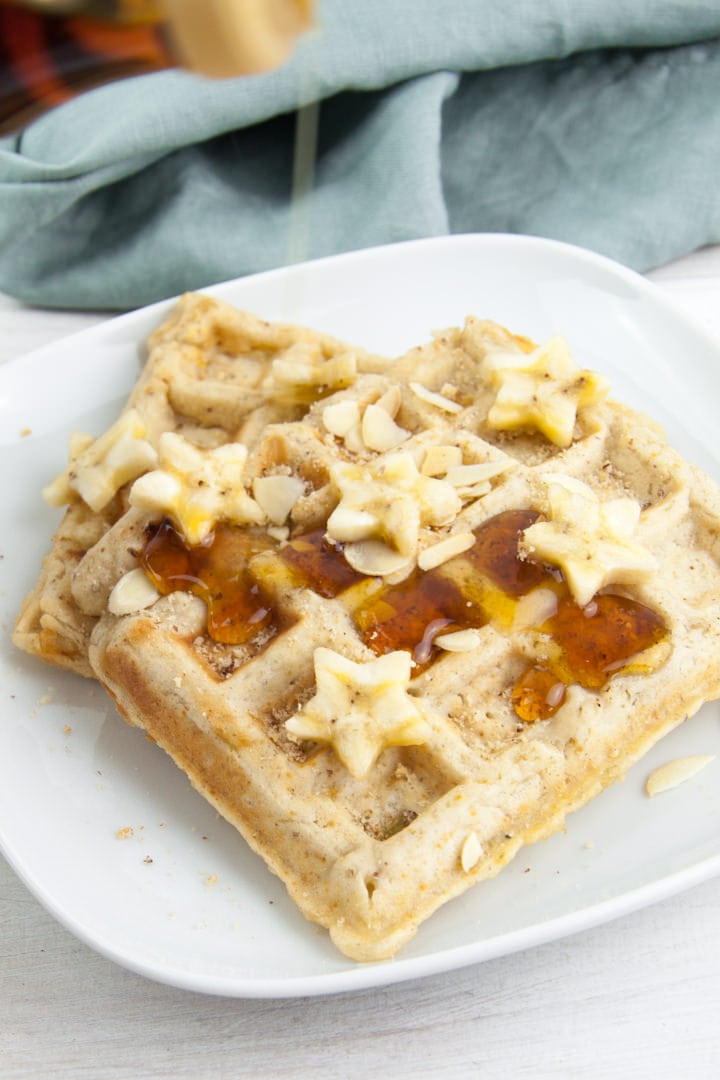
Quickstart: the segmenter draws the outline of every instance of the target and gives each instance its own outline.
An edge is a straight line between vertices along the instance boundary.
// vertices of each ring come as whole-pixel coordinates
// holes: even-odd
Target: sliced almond
[[[460,864],[464,872],[467,873],[475,867],[484,853],[476,832],[470,832],[464,839],[460,852]]]
[[[402,403],[402,393],[399,386],[393,385],[374,403],[378,406],[383,409],[395,420]]]
[[[362,421],[362,438],[366,448],[379,452],[385,452],[398,446],[409,437],[410,432],[397,425],[389,413],[378,404],[369,404],[364,411]]]
[[[297,477],[283,474],[279,474],[256,478],[253,483],[253,493],[256,501],[272,523],[276,525],[283,525],[287,519],[293,506],[304,492],[305,487],[303,481]]]
[[[359,419],[348,431],[344,437],[345,448],[351,453],[356,454],[361,454],[365,452],[366,447],[362,437],[362,426]]]
[[[458,487],[469,486],[486,482],[505,471],[508,467],[505,462],[490,461],[492,462],[485,462],[454,465],[448,469],[445,479],[451,484]]]
[[[480,632],[474,628],[465,629],[444,634],[437,636],[434,640],[434,644],[449,652],[466,652],[477,648],[481,640]]]
[[[490,482],[483,482],[467,487],[458,487],[456,490],[461,499],[466,502],[485,496],[492,490]]]
[[[322,420],[325,427],[331,434],[341,438],[345,437],[352,428],[360,422],[360,408],[355,400],[343,400],[326,406],[322,413]]]
[[[671,789],[689,779],[714,760],[716,755],[690,755],[675,759],[657,768],[651,773],[646,782],[646,792],[650,797]]]
[[[136,567],[120,578],[110,594],[108,602],[108,608],[111,614],[118,616],[134,613],[147,608],[160,598],[160,594],[141,567]]]
[[[427,403],[447,412],[456,414],[462,412],[463,406],[447,397],[441,394],[432,391],[421,384],[416,382],[410,382],[410,388],[416,396]]]
[[[532,627],[539,627],[556,613],[558,605],[558,596],[553,590],[544,588],[537,588],[523,596],[517,601],[513,619],[512,632],[517,633]]]
[[[426,571],[435,568],[453,557],[469,549],[475,542],[475,535],[471,532],[452,534],[439,542],[421,551],[418,557],[418,564],[421,569]]]
[[[344,556],[349,565],[359,573],[369,576],[385,577],[411,569],[413,560],[379,541],[373,540],[366,540],[355,543],[347,543],[344,548]]]

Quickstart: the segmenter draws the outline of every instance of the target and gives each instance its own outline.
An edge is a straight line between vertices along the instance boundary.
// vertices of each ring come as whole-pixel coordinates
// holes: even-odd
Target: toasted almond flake
[[[366,451],[366,447],[362,437],[362,431],[361,422],[358,420],[344,436],[345,447],[350,453],[357,454],[361,454]]]
[[[460,862],[463,872],[468,873],[478,863],[483,854],[483,850],[477,835],[475,832],[470,832],[465,838],[462,845],[460,853]]]
[[[192,621],[197,624],[198,631],[207,624],[208,610],[206,601],[200,597],[184,593],[186,613],[188,622]]]
[[[344,556],[349,565],[358,572],[368,576],[386,577],[410,569],[413,564],[412,558],[402,554],[379,541],[373,540],[366,540],[354,543],[347,543],[344,548]]]
[[[546,696],[545,701],[550,708],[555,708],[561,704],[564,699],[566,692],[566,685],[562,682],[557,682],[551,687]]]
[[[122,576],[111,591],[108,601],[108,609],[112,615],[120,616],[134,613],[145,609],[153,604],[161,595],[152,583],[142,568],[137,567]]]
[[[473,532],[453,533],[444,539],[420,552],[418,559],[418,564],[422,570],[430,570],[440,565],[449,559],[469,549],[476,542]]]
[[[512,630],[515,634],[531,627],[539,627],[557,612],[558,600],[557,594],[553,590],[544,588],[537,588],[521,597],[516,604],[513,621]]]
[[[452,445],[437,445],[428,448],[424,457],[421,469],[422,474],[432,477],[444,477],[451,468],[462,465],[462,451],[460,447]]]
[[[484,496],[492,490],[490,482],[483,482],[467,487],[457,487],[457,492],[463,501],[467,502]]]
[[[690,755],[675,759],[657,768],[651,773],[646,782],[646,792],[650,797],[671,789],[689,779],[714,760],[716,755]]]
[[[449,413],[460,413],[463,408],[460,404],[443,395],[432,391],[421,384],[416,382],[410,382],[410,388],[417,397],[429,404]]]
[[[466,652],[475,649],[479,644],[481,639],[479,630],[472,628],[462,630],[440,635],[434,639],[434,644],[447,651],[452,652]]]
[[[326,406],[322,413],[322,420],[325,427],[330,433],[338,437],[345,437],[352,428],[360,422],[360,408],[355,400],[343,400]]]
[[[455,486],[467,486],[488,481],[498,475],[507,470],[508,466],[506,462],[491,461],[456,465],[450,468],[446,475],[446,480]]]
[[[397,415],[402,402],[402,393],[399,386],[393,384],[385,392],[374,404],[382,408],[394,419]]]
[[[370,404],[365,409],[362,420],[362,438],[366,448],[379,452],[383,452],[393,449],[409,438],[410,432],[397,425],[389,413],[378,404]]]
[[[257,503],[274,525],[283,525],[287,518],[292,508],[304,491],[304,483],[298,477],[282,474],[257,477],[253,482],[253,494]]]

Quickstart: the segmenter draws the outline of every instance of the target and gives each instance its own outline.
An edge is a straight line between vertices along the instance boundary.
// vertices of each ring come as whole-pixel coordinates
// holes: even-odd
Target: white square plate
[[[238,997],[276,997],[321,994],[386,984],[471,964],[581,930],[669,895],[720,872],[720,800],[717,793],[719,760],[684,785],[650,801],[643,783],[651,768],[678,755],[720,752],[719,708],[713,703],[663,741],[619,784],[569,819],[567,832],[523,851],[496,880],[477,886],[433,916],[395,961],[361,966],[338,955],[325,934],[301,918],[279,883],[159,749],[121,721],[103,691],[90,682],[52,669],[14,650],[8,636],[23,595],[33,584],[59,514],[43,504],[39,491],[65,463],[68,434],[77,429],[97,434],[113,419],[138,374],[142,341],[170,307],[165,302],[109,321],[0,368],[0,445],[4,511],[0,525],[0,593],[3,714],[0,729],[0,847],[32,892],[63,924],[101,953],[146,976],[192,990]],[[614,395],[661,420],[679,451],[720,479],[720,353],[716,344],[674,310],[650,283],[614,263],[566,245],[518,236],[489,235],[433,239],[344,255],[223,284],[208,291],[268,318],[299,322],[390,355],[427,340],[432,330],[460,323],[470,313],[493,319],[539,341],[559,332],[568,338],[579,363],[609,375]]]

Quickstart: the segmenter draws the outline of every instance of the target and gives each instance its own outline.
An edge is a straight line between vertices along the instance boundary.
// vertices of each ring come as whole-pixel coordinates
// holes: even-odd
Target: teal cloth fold
[[[51,111],[16,135],[0,139],[0,290],[39,306],[117,309],[139,306],[188,289],[310,258],[418,237],[464,232],[521,232],[570,241],[643,271],[720,238],[720,4],[713,0],[516,0],[323,0],[317,28],[301,42],[289,64],[267,75],[217,82],[180,72],[165,72],[103,86]],[[318,133],[312,185],[293,201],[293,167],[298,108],[310,127],[316,101]]]

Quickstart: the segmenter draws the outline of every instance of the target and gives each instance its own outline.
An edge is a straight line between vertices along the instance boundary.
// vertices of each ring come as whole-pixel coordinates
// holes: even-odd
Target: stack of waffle
[[[712,481],[674,453],[653,421],[610,400],[604,378],[578,366],[561,337],[539,345],[475,317],[395,359],[381,357],[303,328],[267,323],[205,296],[190,294],[150,339],[148,360],[121,416],[101,437],[72,436],[69,465],[45,491],[49,501],[68,505],[37,585],[20,612],[14,639],[23,650],[102,682],[129,723],[145,729],[281,879],[305,916],[327,928],[337,946],[352,959],[377,960],[393,955],[439,905],[502,868],[522,846],[557,831],[567,815],[621,776],[657,739],[720,693],[720,494]]]

